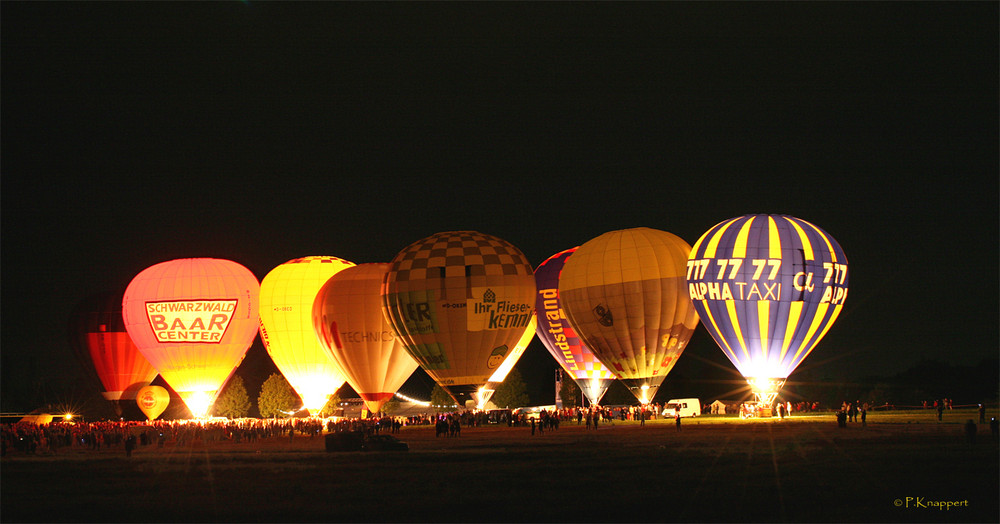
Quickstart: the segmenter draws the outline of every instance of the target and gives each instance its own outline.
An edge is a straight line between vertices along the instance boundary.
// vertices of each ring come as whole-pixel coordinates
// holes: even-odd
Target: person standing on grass
[[[675,419],[676,431],[681,431],[681,416],[680,418],[679,412],[675,412]]]

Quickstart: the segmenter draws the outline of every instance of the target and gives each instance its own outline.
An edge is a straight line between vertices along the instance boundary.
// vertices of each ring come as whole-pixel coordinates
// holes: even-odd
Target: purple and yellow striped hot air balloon
[[[728,357],[747,380],[758,401],[770,404],[785,380],[826,334],[842,310],[848,288],[847,260],[840,245],[822,229],[804,220],[785,215],[752,214],[726,220],[709,229],[692,248],[687,267],[688,290],[702,323]]]

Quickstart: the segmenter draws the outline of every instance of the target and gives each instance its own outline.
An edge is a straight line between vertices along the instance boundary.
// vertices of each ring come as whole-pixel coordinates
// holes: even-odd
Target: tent
[[[710,414],[719,414],[736,413],[738,412],[741,401],[735,400],[723,400],[719,399],[710,404]]]

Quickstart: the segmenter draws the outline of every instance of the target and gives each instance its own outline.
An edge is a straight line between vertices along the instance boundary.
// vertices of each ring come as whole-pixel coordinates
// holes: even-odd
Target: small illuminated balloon
[[[362,398],[370,412],[378,413],[416,369],[419,365],[406,351],[382,312],[380,290],[383,278],[389,267],[388,263],[369,263],[346,269],[331,277],[317,294],[313,307],[313,328],[329,357],[339,365],[355,392]]]
[[[103,396],[112,403],[117,415],[122,416],[121,400],[134,400],[139,389],[150,384],[158,373],[141,353],[127,333],[122,316],[122,293],[96,295],[89,298],[79,305],[73,314],[76,324],[75,334],[78,340],[75,346],[85,362],[94,369],[105,390]]]
[[[312,315],[313,305],[320,290],[331,277],[355,265],[351,262],[330,256],[309,256],[291,260],[272,269],[261,282],[260,300],[261,338],[274,363],[301,398],[306,409],[314,416],[323,409],[331,395],[335,394],[345,383],[344,371],[329,356],[313,327]]]
[[[539,321],[536,329],[538,337],[549,352],[565,371],[578,385],[591,404],[597,404],[616,377],[583,342],[567,318],[559,298],[558,289],[559,275],[566,261],[577,249],[575,247],[556,254],[541,263],[535,270],[535,277],[537,289],[536,302],[536,311]]]
[[[503,239],[473,231],[438,232],[403,249],[392,261],[382,287],[383,311],[408,351],[436,382],[461,404],[474,399],[479,388],[485,385],[528,328],[533,314],[535,285],[531,266],[521,251]]]
[[[149,385],[140,389],[137,394],[136,401],[140,409],[147,417],[150,421],[154,420],[160,416],[169,404],[170,399],[169,392],[161,386]]]
[[[807,221],[785,215],[756,214],[737,217],[724,221],[711,228],[696,242],[688,260],[687,279],[689,292],[703,324],[726,355],[748,381],[760,401],[770,403],[787,377],[808,355],[828,331],[842,310],[848,288],[847,260],[841,247],[829,234]]]
[[[571,324],[582,337],[585,343],[614,373],[643,404],[650,402],[667,374],[674,366],[697,326],[698,319],[686,289],[685,268],[690,247],[684,240],[668,232],[643,227],[608,232],[581,245],[566,261],[558,280],[558,295]]]
[[[139,350],[181,398],[197,418],[206,415],[218,393],[242,360],[256,335],[259,323],[258,307],[259,285],[255,276],[244,266],[229,260],[205,258],[172,260],[154,265],[142,271],[130,282],[123,297],[122,312],[126,329]]]

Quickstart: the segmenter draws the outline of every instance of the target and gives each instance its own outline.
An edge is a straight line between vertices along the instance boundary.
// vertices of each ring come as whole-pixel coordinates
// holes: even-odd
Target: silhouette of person
[[[679,414],[680,413],[675,413],[675,421],[676,429],[677,431],[681,431],[681,418]]]

